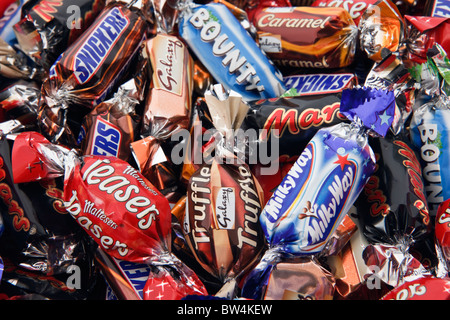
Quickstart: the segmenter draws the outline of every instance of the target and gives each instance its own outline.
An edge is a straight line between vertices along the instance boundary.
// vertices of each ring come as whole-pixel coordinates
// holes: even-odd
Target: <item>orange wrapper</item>
[[[361,48],[366,52],[369,58],[375,61],[382,61],[381,51],[383,48],[387,48],[392,52],[396,52],[400,49],[400,45],[403,41],[405,36],[405,22],[395,4],[388,0],[382,0],[372,5],[370,5],[363,15],[359,24]]]

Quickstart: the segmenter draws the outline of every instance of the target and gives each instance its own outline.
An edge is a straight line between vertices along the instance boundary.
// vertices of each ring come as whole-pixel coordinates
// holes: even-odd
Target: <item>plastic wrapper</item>
[[[404,19],[394,4],[388,0],[381,0],[369,6],[362,16],[358,27],[360,32],[359,36],[360,46],[363,51],[367,54],[368,58],[374,61],[379,61],[382,59],[381,54],[382,49],[386,48],[393,52],[397,52],[400,50],[405,38],[406,27]]]
[[[256,132],[255,137],[249,135],[248,156],[250,158],[256,154],[256,150],[262,150],[266,148],[268,154],[272,153],[278,153],[278,157],[282,160],[299,155],[319,129],[332,126],[341,122],[346,121],[346,119],[339,111],[341,96],[340,92],[331,94],[323,94],[288,97],[284,97],[277,99],[268,99],[256,101],[249,103],[250,108],[244,121],[243,128],[246,130],[252,129]],[[276,159],[276,154],[270,155],[271,159]],[[262,163],[262,164],[270,166],[270,163]]]
[[[136,107],[143,99],[143,93],[144,89],[137,86],[143,83],[133,78],[122,84],[112,98],[99,104],[86,116],[83,122],[79,138],[81,149],[84,155],[97,155],[114,156],[127,162],[131,156],[131,151],[130,144],[135,140],[138,135],[141,121],[141,117],[136,111]]]
[[[1,38],[0,39],[0,65],[1,69],[0,74],[6,78],[17,79],[41,79],[44,72],[42,68],[40,68],[19,49],[14,48]]]
[[[0,13],[1,11],[0,18],[0,37],[8,44],[12,46],[17,43],[17,39],[15,35],[13,27],[16,23],[20,21],[21,15],[21,11],[23,4],[28,0],[6,0],[1,3]]]
[[[12,157],[14,165],[14,182],[38,180],[44,177],[53,177],[64,176],[63,200],[65,208],[86,233],[97,243],[99,247],[112,257],[132,262],[147,263],[151,266],[152,272],[146,282],[144,300],[157,298],[151,293],[157,283],[164,281],[174,284],[170,290],[166,287],[166,292],[169,298],[180,298],[187,294],[206,294],[204,286],[192,271],[170,252],[171,240],[171,216],[169,203],[140,173],[126,162],[115,157],[101,156],[78,156],[75,151],[59,145],[52,144],[41,135],[35,132],[23,132],[16,137]],[[35,162],[43,164],[41,166],[32,166]]]
[[[316,7],[340,7],[348,11],[351,17],[354,21],[356,25],[358,25],[361,17],[369,5],[376,3],[379,0],[359,0],[353,1],[331,0],[316,0],[310,5]]]
[[[71,147],[76,146],[76,139],[78,135],[83,117],[110,94],[123,79],[129,69],[131,63],[136,60],[142,43],[149,31],[149,26],[144,15],[134,8],[119,2],[113,2],[104,8],[90,27],[66,50],[59,57],[51,68],[49,78],[42,84],[42,95],[38,120],[42,133],[53,142],[59,142]],[[110,35],[108,30],[113,30]]]
[[[261,47],[280,70],[285,70],[312,68],[340,68],[348,66],[353,62],[357,41],[358,30],[353,20],[345,9],[340,8],[308,7],[289,7],[277,8],[266,8],[255,15],[253,22],[258,33],[258,42]]]
[[[1,299],[16,300],[75,300],[100,299],[102,290],[102,279],[98,272],[92,264],[92,259],[85,259],[82,264],[74,265],[69,272],[55,275],[44,275],[39,272],[35,272],[18,267],[8,260],[4,258],[4,270],[2,280],[0,284]],[[73,282],[73,273],[78,272],[79,278]]]
[[[404,283],[404,284],[395,288],[388,293],[382,297],[382,300],[428,300],[426,301],[435,300],[450,300],[449,290],[450,290],[450,278],[442,279],[429,276],[412,281]]]
[[[62,180],[51,179],[23,184],[17,184],[13,182],[12,171],[12,158],[11,151],[14,144],[14,140],[7,139],[3,133],[0,143],[1,167],[2,177],[1,186],[3,195],[0,205],[5,230],[3,235],[0,239],[0,251],[2,256],[21,268],[42,274],[51,275],[64,273],[73,265],[77,265],[90,257],[90,246],[82,230],[70,217],[64,207],[62,196]],[[15,130],[23,130],[23,126],[15,121],[17,125],[5,130],[5,122],[2,126],[2,131]]]
[[[355,74],[349,73],[321,73],[317,74],[303,74],[287,76],[283,78],[287,91],[282,97],[291,96],[299,96],[323,94],[338,93],[347,88],[352,88],[358,84],[358,80]]]
[[[224,286],[218,294],[233,298],[236,283],[259,257],[264,247],[264,239],[258,220],[263,204],[262,191],[258,182],[254,177],[249,168],[235,153],[240,147],[239,137],[236,133],[247,111],[248,107],[242,100],[241,96],[232,92],[223,91],[222,87],[216,86],[213,91],[207,92],[205,98],[207,106],[213,120],[214,127],[210,142],[214,144],[214,150],[209,158],[205,158],[196,171],[191,174],[187,187],[186,204],[186,210],[182,224],[187,244],[200,265],[211,274],[222,282]],[[232,287],[229,292],[228,286]]]
[[[377,166],[374,173],[370,178],[356,204],[358,215],[358,224],[362,232],[369,242],[363,253],[364,260],[367,266],[371,267],[375,275],[388,285],[395,287],[405,282],[431,274],[432,267],[436,264],[434,250],[428,253],[424,246],[420,251],[422,256],[415,256],[414,248],[422,243],[428,243],[433,230],[433,222],[429,212],[422,175],[420,163],[404,132],[396,136],[389,135],[383,139],[372,139],[371,144],[377,158]],[[432,261],[421,263],[431,257]],[[433,248],[433,242],[431,237],[431,248]]]
[[[176,165],[172,160],[172,150],[174,146],[173,137],[188,129],[193,91],[193,78],[194,68],[193,61],[185,44],[178,37],[166,34],[159,34],[146,42],[145,51],[146,58],[151,65],[153,73],[150,89],[146,99],[140,135],[140,139],[136,139],[131,145],[134,158],[139,167],[140,172],[159,190],[168,197],[171,203],[175,203],[184,192],[179,183],[179,175],[182,158]]]
[[[38,82],[22,80],[18,80],[0,91],[0,107],[2,108],[2,112],[4,116],[4,121],[12,119],[20,121],[23,124],[36,124],[38,113],[38,108],[40,96],[40,87]]]
[[[448,122],[447,118],[450,114],[448,107],[449,101],[447,96],[449,83],[447,77],[449,63],[444,51],[436,51],[432,56],[427,65],[437,72],[435,72],[438,88],[434,84],[430,90],[424,91],[429,94],[429,98],[427,102],[417,107],[414,111],[411,120],[410,129],[411,141],[413,146],[419,155],[425,187],[425,192],[431,215],[435,217],[437,209],[440,203],[449,198],[450,187],[445,172],[449,160],[448,147]],[[427,75],[423,73],[421,75],[424,79]]]
[[[391,130],[395,135],[403,129],[411,114],[415,103],[416,91],[416,81],[409,71],[399,58],[387,49],[381,49],[381,58],[383,59],[373,65],[367,76],[365,82],[365,86],[373,87],[381,89],[385,89],[394,91],[396,101],[396,105],[394,119]]]
[[[259,47],[251,36],[233,15],[225,5],[218,3],[211,3],[204,5],[196,5],[191,2],[179,3],[180,17],[178,24],[179,34],[187,43],[189,47],[210,73],[214,79],[228,90],[232,90],[240,94],[245,101],[256,100],[263,98],[272,98],[280,96],[285,90],[282,80],[282,75]]]
[[[242,293],[244,297],[260,299],[267,298],[268,280],[273,271],[277,269],[277,265],[285,259],[299,258],[314,262],[321,254],[325,255],[328,250],[324,250],[331,237],[359,195],[375,168],[375,158],[366,138],[369,132],[375,135],[384,136],[392,123],[395,103],[393,92],[367,88],[365,89],[348,89],[343,91],[340,111],[350,119],[352,123],[341,123],[328,128],[322,128],[316,133],[264,207],[260,219],[269,247],[261,261],[246,278]],[[315,299],[327,299],[327,294],[322,296],[315,296]],[[322,277],[329,277],[325,271]]]
[[[435,226],[436,252],[441,264],[441,268],[437,269],[440,271],[437,275],[446,276],[449,274],[450,266],[450,199],[447,199],[439,205],[436,217]]]
[[[51,4],[43,0],[37,1],[29,1],[22,6],[23,18],[17,23],[13,27],[19,46],[34,62],[48,71],[60,54],[82,34],[100,12],[105,4],[105,0],[78,0],[74,1],[66,0]]]
[[[427,59],[427,51],[433,47],[435,43],[439,43],[446,52],[450,52],[450,39],[449,35],[450,25],[448,18],[444,18],[421,16],[413,16],[405,15],[405,20],[407,24],[407,30],[408,36],[406,40],[405,56],[404,59],[409,60],[413,63],[425,63]]]

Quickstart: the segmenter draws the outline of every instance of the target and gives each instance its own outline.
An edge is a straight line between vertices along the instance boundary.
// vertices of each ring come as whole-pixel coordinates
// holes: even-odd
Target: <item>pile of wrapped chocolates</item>
[[[450,172],[450,84],[450,2],[434,0],[172,0],[1,0],[0,13],[0,300],[429,300],[450,300]]]

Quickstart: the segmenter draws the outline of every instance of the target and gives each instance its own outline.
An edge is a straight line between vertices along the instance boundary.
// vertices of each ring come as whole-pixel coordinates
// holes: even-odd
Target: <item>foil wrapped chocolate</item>
[[[240,280],[243,275],[259,257],[264,247],[264,239],[258,219],[263,205],[262,190],[247,164],[235,155],[233,145],[236,138],[235,128],[239,129],[248,107],[242,100],[240,95],[232,97],[233,93],[227,93],[216,87],[214,92],[207,92],[205,97],[216,131],[212,136],[215,145],[214,152],[210,158],[205,160],[190,177],[187,187],[186,204],[186,211],[182,222],[186,240],[193,254],[202,267],[222,282],[226,286]],[[235,293],[232,288],[229,298],[233,298]],[[238,140],[236,143],[237,149],[242,142]]]
[[[105,0],[78,0],[74,1],[64,0],[54,4],[49,4],[45,0],[26,2],[22,8],[23,18],[17,23],[13,27],[19,46],[36,64],[48,71],[59,55],[81,35],[94,20],[103,8],[105,4]]]
[[[405,38],[406,26],[404,19],[395,4],[388,0],[378,0],[375,4],[368,6],[361,19],[358,26],[360,33],[359,38],[361,49],[367,54],[368,58],[374,61],[379,61],[382,59],[381,54],[381,49],[386,48],[393,52],[397,52],[400,50]]]
[[[395,104],[393,92],[366,88],[364,89],[348,89],[343,91],[340,111],[352,121],[321,129],[316,133],[264,207],[260,219],[269,247],[261,261],[246,278],[242,292],[244,297],[259,299],[264,296],[269,284],[268,280],[272,272],[283,259],[297,257],[314,259],[328,251],[324,249],[350,208],[356,200],[375,168],[375,159],[367,139],[368,132],[381,136],[386,134],[392,122]]]
[[[445,172],[449,159],[449,155],[447,145],[449,137],[448,132],[449,131],[447,117],[450,115],[448,95],[450,82],[446,74],[448,72],[450,64],[446,55],[440,46],[436,45],[437,51],[430,52],[431,58],[427,64],[431,69],[437,71],[433,74],[437,77],[429,90],[423,90],[427,95],[427,101],[416,108],[413,113],[411,120],[410,129],[411,141],[414,148],[418,153],[423,175],[427,200],[431,215],[435,217],[438,206],[445,200],[450,197],[450,187]],[[426,77],[425,72],[421,74],[422,79]]]
[[[209,3],[205,5],[196,5],[191,1],[179,5],[180,15],[178,26],[180,35],[187,43],[189,47],[211,74],[214,79],[228,90],[234,91],[240,94],[245,101],[256,100],[263,98],[272,98],[277,97],[284,93],[285,88],[282,82],[282,76],[278,70],[271,62],[250,35],[233,15],[225,5],[218,3]]]
[[[358,210],[358,222],[362,232],[370,243],[365,249],[363,254],[366,265],[371,267],[375,275],[387,284],[395,287],[403,283],[429,274],[436,261],[422,263],[427,258],[433,257],[434,253],[421,248],[422,257],[416,256],[413,248],[430,241],[433,225],[428,208],[420,164],[404,132],[396,136],[389,135],[383,139],[373,139],[371,143],[377,158],[377,168],[369,180],[355,205]],[[428,246],[433,247],[432,243]]]
[[[143,42],[150,30],[145,16],[136,9],[120,2],[112,2],[104,8],[90,27],[70,46],[60,55],[50,70],[50,75],[44,82],[42,86],[42,96],[38,120],[42,133],[53,142],[59,142],[72,147],[76,146],[76,139],[78,135],[83,117],[97,105],[106,99],[107,97],[126,76],[131,63],[137,59]]]
[[[277,7],[273,8],[265,8],[254,16],[253,22],[258,33],[258,43],[275,64],[282,70],[314,68],[342,68],[352,64],[355,54],[358,30],[348,11],[342,8],[326,7],[288,7],[282,8]]]
[[[147,280],[144,299],[151,299],[155,298],[151,293],[158,280],[177,284],[166,290],[174,298],[179,298],[187,294],[205,294],[206,290],[201,282],[192,271],[171,253],[171,214],[168,200],[163,196],[135,169],[126,162],[115,157],[107,156],[78,156],[75,151],[60,145],[52,144],[37,132],[24,132],[16,136],[12,157],[14,165],[13,174],[15,182],[39,180],[45,177],[53,177],[64,176],[63,200],[65,208],[86,233],[108,254],[115,258],[128,261],[149,264],[152,270]],[[34,162],[42,164],[41,166],[33,165]]]
[[[176,138],[178,136],[188,129],[192,101],[194,64],[187,47],[182,40],[176,36],[160,33],[145,43],[144,54],[153,71],[149,92],[146,98],[140,134],[140,138],[131,143],[132,152],[141,173],[157,188],[165,195],[170,197],[170,202],[175,203],[184,191],[180,187],[178,177],[181,163],[174,164],[171,157]]]

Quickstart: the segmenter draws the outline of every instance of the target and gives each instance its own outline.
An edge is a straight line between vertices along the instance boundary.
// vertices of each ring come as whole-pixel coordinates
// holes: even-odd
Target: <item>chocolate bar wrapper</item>
[[[448,276],[450,268],[450,199],[447,199],[439,205],[436,217],[435,226],[436,251],[439,262],[438,272],[437,273],[439,277],[443,277]]]
[[[178,37],[164,34],[159,34],[146,42],[145,50],[145,54],[151,65],[153,72],[150,95],[148,94],[145,106],[142,131],[143,137],[151,135],[157,138],[167,139],[175,131],[181,129],[187,129],[188,125],[191,105],[191,99],[193,91],[193,75],[194,71],[193,61],[185,44]]]
[[[41,0],[39,1],[32,1],[25,3],[22,9],[24,16],[13,28],[20,48],[34,61],[48,71],[60,54],[81,35],[94,20],[103,8],[105,4],[105,0],[82,0],[70,1],[66,0],[55,3],[49,4],[48,1]]]
[[[327,0],[316,0],[310,5],[313,7],[339,7],[347,10],[357,26],[358,26],[361,17],[369,5],[376,3],[379,0],[360,0],[349,2],[345,1]]]
[[[413,281],[407,282],[393,289],[381,298],[381,300],[450,300],[450,297],[448,291],[450,287],[450,279],[442,279],[430,276],[427,277],[421,278]]]
[[[435,216],[437,208],[443,201],[449,197],[448,193],[449,191],[447,178],[443,171],[445,167],[448,156],[445,150],[447,150],[445,146],[448,139],[448,132],[447,125],[445,120],[448,115],[448,109],[437,101],[424,105],[414,113],[411,126],[411,134],[412,142],[416,149],[419,153],[422,171],[425,184],[425,191],[429,207],[432,215]]]
[[[186,210],[182,224],[186,241],[193,255],[203,268],[221,282],[223,286],[218,294],[234,298],[233,290],[245,272],[249,270],[259,257],[264,247],[264,238],[258,220],[263,204],[262,190],[247,164],[235,155],[235,150],[232,143],[236,138],[234,129],[239,128],[248,107],[243,101],[241,96],[233,92],[227,92],[220,86],[216,86],[206,93],[205,99],[216,132],[212,136],[210,141],[214,147],[211,157],[203,160],[204,161],[190,177],[187,187],[186,204]]]
[[[79,139],[81,139],[80,144],[84,155],[97,155],[114,156],[127,162],[131,155],[130,145],[136,138],[141,120],[141,116],[137,114],[136,107],[143,99],[142,94],[140,94],[134,79],[131,79],[119,87],[113,98],[103,102],[97,106],[85,117]]]
[[[450,17],[450,12],[448,8],[448,4],[449,5],[447,0],[430,0],[426,2],[425,10],[425,14],[426,16],[435,17],[441,17],[446,18]]]
[[[416,81],[407,68],[402,62],[402,60],[398,58],[391,52],[387,49],[382,49],[381,54],[382,60],[374,64],[374,65],[369,72],[365,80],[365,86],[394,91],[396,102],[396,106],[394,119],[391,130],[394,134],[398,134],[403,129],[411,114],[416,100]]]
[[[107,98],[108,94],[112,92],[125,75],[133,59],[137,58],[142,43],[149,31],[145,18],[137,12],[118,2],[112,3],[104,8],[92,25],[59,57],[51,69],[49,78],[43,83],[39,119],[40,130],[53,142],[58,141],[72,146],[76,145],[76,141],[83,117],[98,104]],[[107,32],[113,30],[111,34]]]
[[[14,32],[13,26],[20,21],[21,17],[22,7],[27,0],[7,0],[4,2],[2,2],[3,9],[4,9],[0,15],[0,37],[8,44],[12,46],[17,45],[17,40],[16,36]]]
[[[38,66],[30,59],[18,48],[13,47],[0,37],[0,75],[6,78],[13,79],[41,79],[44,73],[44,70]]]
[[[79,156],[76,151],[60,145],[52,144],[37,132],[24,132],[16,136],[12,157],[14,165],[14,182],[39,180],[43,177],[53,177],[64,176],[63,200],[65,208],[75,220],[98,246],[112,257],[132,262],[150,264],[153,273],[148,277],[145,287],[144,299],[157,299],[151,293],[159,283],[168,281],[172,284],[171,289],[166,292],[171,299],[179,298],[187,294],[205,294],[206,290],[196,275],[175,256],[170,252],[171,240],[171,215],[168,200],[163,196],[135,169],[126,162],[115,157],[107,156]],[[32,166],[36,162],[42,163],[42,166]],[[29,172],[24,171],[29,166]]]
[[[341,101],[340,93],[335,94],[324,94],[293,97],[284,97],[276,99],[267,99],[256,101],[249,103],[250,108],[244,121],[243,128],[247,130],[251,129],[255,131],[255,137],[250,137],[249,144],[248,157],[250,158],[256,154],[252,149],[261,151],[263,147],[278,153],[279,158],[298,156],[318,130],[325,127],[329,127],[348,120],[339,112],[340,103]],[[297,148],[291,148],[294,144]],[[273,160],[276,155],[271,156]],[[254,160],[249,163],[255,163]]]
[[[20,268],[47,275],[61,274],[66,272],[71,265],[75,265],[89,256],[89,242],[84,239],[84,233],[76,223],[69,216],[63,205],[61,180],[50,179],[26,184],[17,184],[13,182],[12,171],[12,158],[11,151],[14,145],[14,140],[7,139],[4,133],[0,142],[1,168],[2,176],[0,185],[3,191],[0,206],[5,228],[4,233],[0,240],[1,255],[11,261]],[[19,126],[18,131],[24,128]]]
[[[358,80],[355,74],[349,73],[335,73],[331,74],[324,73],[320,74],[303,74],[286,76],[283,78],[287,91],[282,97],[291,96],[299,96],[338,93],[347,88],[353,88],[358,84]]]
[[[175,203],[185,191],[179,183],[179,176],[181,169],[171,161],[171,155],[174,144],[172,137],[188,129],[193,89],[193,76],[194,68],[193,61],[185,44],[176,36],[165,34],[159,34],[145,43],[144,55],[153,71],[149,93],[146,98],[142,125],[140,131],[140,138],[130,144],[132,153],[140,171],[157,189],[170,198],[170,203]],[[168,103],[171,107],[167,107]]]
[[[404,41],[406,29],[406,24],[403,17],[394,3],[388,0],[379,0],[374,4],[369,6],[362,16],[358,27],[359,29],[359,40],[361,49],[366,53],[368,58],[374,61],[379,61],[382,59],[381,54],[382,49],[385,48],[393,52],[399,52]]]
[[[11,85],[0,91],[0,105],[5,116],[5,120],[10,119],[18,120],[22,124],[36,124],[40,95],[40,88],[39,83],[31,81],[21,80],[12,83]]]
[[[344,89],[341,103],[340,110],[351,122],[337,124],[333,126],[321,129],[316,133],[264,207],[260,219],[269,247],[261,261],[252,271],[246,279],[242,291],[243,297],[259,299],[265,295],[270,274],[284,258],[309,258],[313,260],[325,253],[327,244],[349,210],[356,200],[375,168],[375,160],[373,152],[368,143],[368,134],[373,130],[377,131],[370,133],[382,136],[386,134],[393,119],[394,103],[394,94],[388,91],[366,88],[364,89]]]
[[[358,220],[361,230],[370,243],[366,248],[363,253],[366,264],[374,269],[374,274],[387,284],[393,286],[397,286],[404,282],[430,274],[435,261],[428,265],[422,265],[421,261],[413,253],[414,247],[420,246],[422,242],[427,242],[433,225],[428,208],[420,163],[405,134],[404,133],[396,136],[389,135],[383,139],[373,139],[371,143],[377,158],[377,166],[373,176],[371,176],[355,206],[358,210]],[[425,255],[426,250],[422,249],[421,251]]]
[[[195,5],[189,2],[181,10],[179,24],[179,34],[185,40],[192,51],[212,75],[215,80],[229,90],[239,93],[245,101],[256,100],[263,98],[274,98],[283,94],[285,90],[282,80],[282,75],[262,51],[250,35],[228,9],[225,5],[217,3],[211,3],[204,5]],[[207,31],[214,30],[214,32]]]
[[[353,61],[355,53],[358,30],[353,20],[347,11],[341,8],[307,7],[290,7],[280,8],[266,8],[254,16],[253,22],[258,33],[258,43],[279,69],[330,68],[339,68],[349,66]]]
[[[88,259],[84,259],[83,263],[73,264],[70,272],[54,275],[44,275],[39,272],[34,272],[17,266],[8,259],[4,259],[4,270],[0,290],[2,294],[8,296],[10,300],[87,300],[92,299],[97,300],[101,298],[97,293],[102,291],[102,286],[103,280],[94,266],[92,262],[92,255],[90,254]],[[72,281],[74,271],[78,273],[79,277],[77,281]]]
[[[425,63],[427,59],[427,51],[433,47],[435,43],[439,43],[446,52],[450,52],[450,39],[448,36],[450,25],[448,18],[417,16],[404,15],[404,17],[407,24],[407,30],[408,36],[406,40],[406,49],[404,60],[409,60],[411,64],[418,63],[418,64]]]

